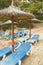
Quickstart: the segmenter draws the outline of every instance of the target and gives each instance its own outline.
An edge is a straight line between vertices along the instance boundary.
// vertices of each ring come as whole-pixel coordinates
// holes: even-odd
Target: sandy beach
[[[34,46],[33,44],[32,55],[26,56],[25,57],[22,61],[22,65],[43,65],[43,23],[39,23],[34,25],[36,26],[36,27],[32,29],[32,34],[35,34],[36,33],[40,35],[40,37],[38,43],[37,42]],[[4,48],[4,47],[8,46],[8,41],[6,40],[1,40],[0,43],[0,49]]]

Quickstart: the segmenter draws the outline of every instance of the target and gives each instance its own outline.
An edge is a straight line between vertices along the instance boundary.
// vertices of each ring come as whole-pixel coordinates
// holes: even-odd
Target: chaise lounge
[[[29,40],[25,41],[33,44],[38,41],[40,35],[38,34],[33,35]]]
[[[3,57],[4,58],[7,56],[5,55],[11,52],[11,47],[9,46],[6,47],[0,50],[0,59]],[[15,44],[14,47],[15,48],[19,45],[17,44]]]
[[[15,41],[22,42],[20,43],[24,42],[29,39],[29,35],[25,35],[27,36],[24,36],[15,40]]]
[[[27,43],[22,43],[20,46],[15,52],[8,56],[0,62],[0,65],[17,65],[17,64],[21,65],[21,60],[28,54],[26,53],[30,53],[32,45],[31,47],[31,44]]]

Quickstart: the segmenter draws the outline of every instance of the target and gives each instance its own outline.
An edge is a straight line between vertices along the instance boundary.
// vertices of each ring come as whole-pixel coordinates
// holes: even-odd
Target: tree
[[[0,9],[7,7],[10,5],[11,5],[11,0],[0,0]]]
[[[43,14],[39,13],[41,14],[39,17],[38,12],[40,9],[43,9],[43,1],[41,0],[30,0],[30,4],[29,2],[21,2],[18,7],[22,10],[27,11],[34,14],[35,15],[38,19],[42,19],[43,21]],[[38,16],[36,16],[36,15],[37,15]]]
[[[21,2],[18,7],[22,9],[21,10],[27,11],[27,10],[29,7],[30,3],[28,2]]]
[[[25,11],[28,11],[32,13],[35,13],[42,8],[43,4],[43,2],[40,1],[36,3],[36,2],[33,1],[32,3],[31,0],[29,4],[29,2],[21,2],[18,7]]]
[[[31,3],[28,9],[28,11],[32,12],[30,13],[35,13],[42,8],[43,3],[41,2],[36,2],[38,3],[32,2],[32,5]]]

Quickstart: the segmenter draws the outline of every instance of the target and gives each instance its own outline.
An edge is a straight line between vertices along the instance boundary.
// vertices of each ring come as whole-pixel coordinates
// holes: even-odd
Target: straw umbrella
[[[1,24],[4,25],[11,25],[12,23],[12,21],[10,20],[8,20],[3,23]],[[14,28],[18,27],[15,25],[19,23],[16,22],[14,22]]]
[[[27,20],[31,23],[30,24],[33,22],[41,22],[41,21],[35,18]],[[30,32],[30,39],[31,37],[31,26],[29,26]]]
[[[32,22],[42,22],[42,21],[35,18],[31,19],[29,19],[31,25]],[[29,27],[30,31],[30,39],[31,37],[31,26]]]
[[[10,20],[8,20],[3,23],[1,24],[4,25],[11,25],[12,23],[12,21]],[[17,24],[19,23],[15,22],[14,22],[14,28],[16,25]]]
[[[42,21],[35,18],[32,18],[34,19],[30,19],[34,22],[40,22]]]
[[[16,19],[21,20],[25,20],[34,18],[35,16],[31,14],[28,12],[24,12],[19,9],[18,8],[13,6],[9,6],[9,7],[2,10],[0,10],[0,18],[9,18],[12,22],[11,29],[12,27],[12,52],[14,52],[14,44],[13,46],[14,42],[14,20]]]

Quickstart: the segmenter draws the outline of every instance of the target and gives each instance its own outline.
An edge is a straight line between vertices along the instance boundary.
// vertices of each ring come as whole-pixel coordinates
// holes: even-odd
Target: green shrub
[[[36,18],[40,20],[43,20],[43,14],[38,14],[40,15],[36,15]]]
[[[32,23],[30,24],[27,22],[22,22],[22,21],[16,25],[18,26],[16,27],[23,28],[29,28],[31,26],[32,29],[34,27]]]

